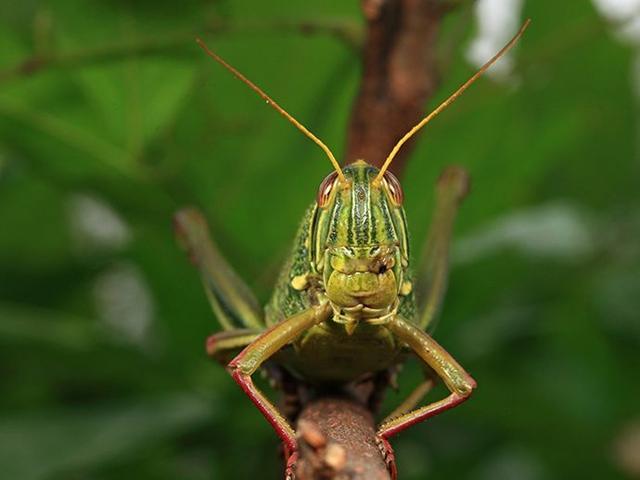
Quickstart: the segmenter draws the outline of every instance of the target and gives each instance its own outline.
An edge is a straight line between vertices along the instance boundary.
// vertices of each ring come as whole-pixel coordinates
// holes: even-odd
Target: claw
[[[285,475],[284,480],[295,480],[296,477],[295,472],[296,463],[298,459],[298,451],[293,451],[295,452],[290,453],[287,459],[285,471]]]
[[[391,480],[397,480],[397,468],[395,459],[395,455],[393,449],[388,441],[383,437],[379,435],[376,435],[376,443],[380,451],[384,461],[390,474]]]

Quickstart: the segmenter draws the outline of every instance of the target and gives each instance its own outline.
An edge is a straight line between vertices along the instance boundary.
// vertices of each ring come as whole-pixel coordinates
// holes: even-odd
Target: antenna
[[[237,78],[244,83],[261,97],[269,105],[296,127],[306,136],[316,143],[326,154],[339,176],[341,182],[346,184],[346,179],[339,164],[330,149],[324,143],[286,111],[276,102],[271,98],[261,89],[236,69],[207,47],[205,43],[200,38],[196,38],[196,42],[205,52],[209,56],[233,74]]]
[[[404,143],[408,140],[418,131],[444,110],[452,103],[472,84],[501,57],[510,50],[523,34],[526,29],[532,20],[527,19],[513,38],[495,55],[488,61],[470,78],[450,96],[435,109],[407,132],[398,142],[387,157],[374,182],[379,182],[382,178],[385,172]]]

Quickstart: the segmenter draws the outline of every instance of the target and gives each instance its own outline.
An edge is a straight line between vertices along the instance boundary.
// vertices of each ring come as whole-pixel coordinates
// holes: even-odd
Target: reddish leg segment
[[[378,429],[378,434],[384,438],[388,438],[415,424],[456,406],[468,398],[476,386],[476,382],[455,360],[452,356],[425,332],[416,325],[398,316],[388,324],[388,328],[402,341],[406,343],[443,381],[452,394],[444,399],[403,414],[398,417],[384,422]]]
[[[434,379],[429,378],[415,388],[413,392],[397,407],[384,419],[382,423],[385,423],[413,410],[419,405],[421,401],[435,385]]]
[[[297,445],[293,428],[279,411],[253,383],[251,376],[267,360],[278,351],[311,327],[328,319],[333,310],[326,302],[318,306],[312,307],[277,324],[266,331],[245,348],[236,358],[229,363],[228,367],[233,378],[256,406],[272,426],[284,443],[286,451],[288,455],[287,470],[292,471],[297,449]]]
[[[446,398],[428,405],[386,422],[382,424],[378,430],[378,435],[384,438],[389,438],[415,424],[423,421],[438,414],[454,407],[465,401],[469,396],[463,396],[453,393]]]
[[[390,475],[391,480],[397,480],[397,469],[394,451],[387,439],[377,433],[376,437],[376,441],[379,449],[382,455]]]
[[[232,371],[232,377],[256,406],[272,426],[285,445],[287,452],[294,452],[296,449],[296,444],[295,433],[293,429],[279,411],[254,384],[250,375],[243,374],[240,370],[236,369]]]

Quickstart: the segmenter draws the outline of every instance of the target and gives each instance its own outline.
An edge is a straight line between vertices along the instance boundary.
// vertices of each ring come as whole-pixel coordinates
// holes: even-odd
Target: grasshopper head
[[[347,331],[352,331],[360,320],[370,323],[383,323],[395,313],[408,264],[408,247],[405,215],[402,206],[402,192],[399,182],[389,171],[379,180],[375,180],[379,170],[363,161],[358,161],[342,169],[347,182],[341,182],[336,172],[326,177],[320,186],[311,237],[312,253],[317,270],[323,277],[326,294],[334,309],[334,320],[345,324]]]

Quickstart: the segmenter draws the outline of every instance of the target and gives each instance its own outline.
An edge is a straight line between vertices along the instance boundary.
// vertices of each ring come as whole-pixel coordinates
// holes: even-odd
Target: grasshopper
[[[178,239],[200,272],[207,296],[223,330],[207,339],[207,352],[212,357],[225,362],[234,355],[227,367],[233,378],[274,428],[287,452],[286,479],[293,479],[297,450],[295,431],[285,416],[253,383],[251,376],[269,361],[278,364],[293,376],[313,385],[331,386],[347,384],[372,373],[388,371],[404,361],[408,353],[414,353],[425,367],[426,379],[396,410],[379,425],[376,436],[393,479],[397,476],[389,438],[408,427],[456,406],[465,401],[476,387],[476,382],[443,347],[427,333],[440,308],[447,284],[449,245],[456,212],[468,189],[468,175],[461,167],[447,167],[437,182],[435,208],[418,277],[413,276],[401,184],[387,168],[403,144],[451,103],[486,70],[516,43],[528,25],[528,19],[516,35],[453,94],[411,129],[395,146],[379,169],[361,159],[342,168],[329,148],[258,87],[198,40],[205,52],[247,85],[323,150],[335,169],[320,184],[315,201],[307,210],[294,241],[290,257],[282,269],[271,298],[263,311],[249,289],[226,261],[210,238],[205,218],[193,207],[179,211],[173,219]],[[433,372],[439,377],[450,392],[446,398],[418,407],[420,401],[433,383]]]

